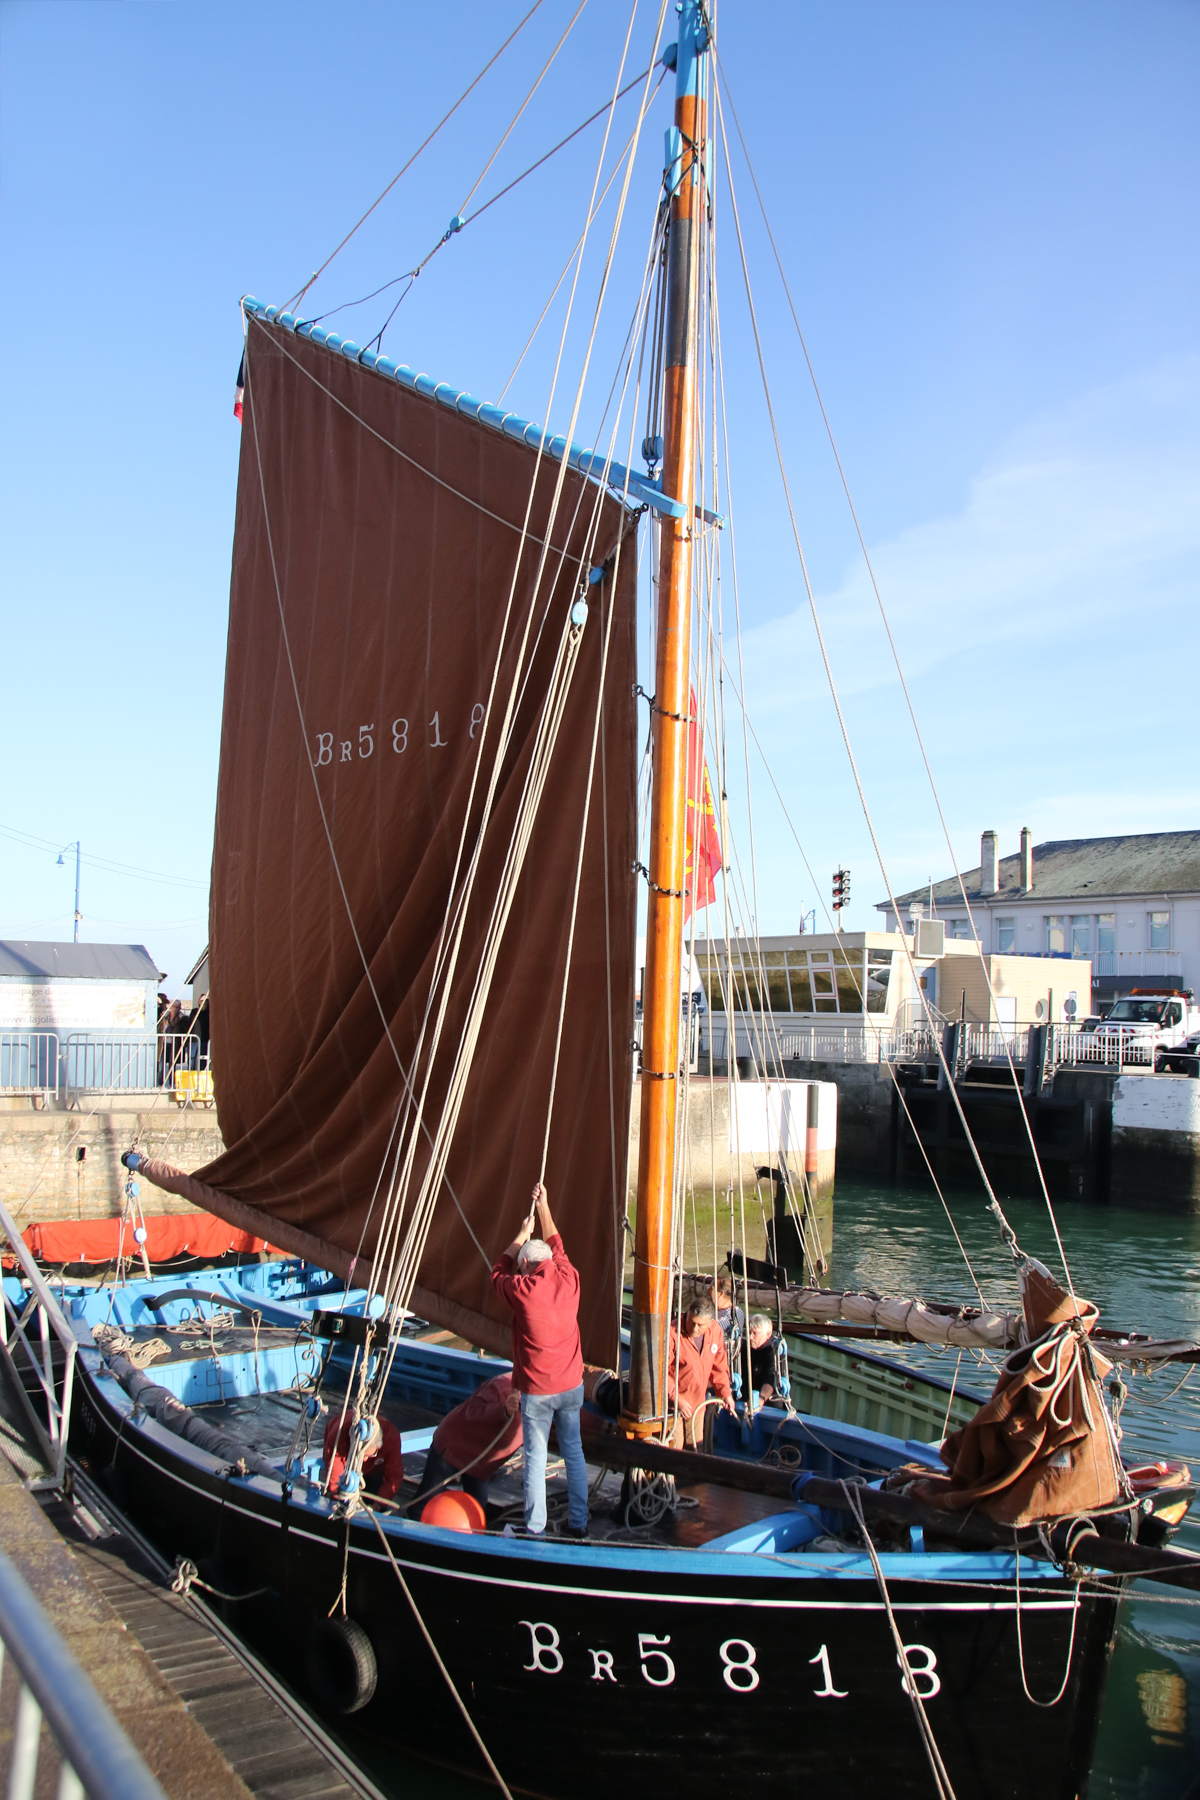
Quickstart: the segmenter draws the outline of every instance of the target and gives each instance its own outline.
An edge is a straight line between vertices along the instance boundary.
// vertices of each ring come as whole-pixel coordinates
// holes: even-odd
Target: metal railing
[[[214,1101],[209,1051],[193,1033],[175,1033],[156,1036],[83,1032],[70,1033],[17,1031],[0,1034],[0,1095],[73,1102],[85,1095],[167,1092],[181,1105],[209,1105]]]
[[[937,1032],[924,1025],[876,1027],[866,1023],[798,1023],[735,1016],[733,1056],[773,1070],[788,1061],[870,1064],[938,1061],[946,1020]],[[1107,1028],[1101,1031],[1084,1031],[1078,1023],[1049,1026],[1044,1068],[1048,1077],[1057,1067],[1154,1068],[1155,1045],[1135,1028]],[[1021,1072],[1029,1055],[1030,1026],[965,1024],[959,1030],[954,1047],[955,1073],[960,1075],[970,1064],[1006,1067],[1009,1061]],[[726,1015],[711,1015],[706,1025],[706,1044],[714,1061],[728,1061],[731,1038]]]
[[[19,1096],[41,1097],[47,1101],[58,1092],[60,1054],[58,1033],[51,1031],[46,1032],[18,1030],[0,1033],[0,1094]]]
[[[33,1800],[41,1749],[43,1719],[56,1742],[59,1767],[56,1800],[167,1800],[163,1790],[121,1728],[7,1556],[0,1554],[0,1680],[11,1662],[20,1681],[14,1727],[10,1740],[6,1790],[7,1800]]]
[[[1159,978],[1171,978],[1179,981],[1182,977],[1182,953],[1177,950],[1153,949],[1097,953],[1092,959],[1092,977]]]
[[[27,1477],[25,1484],[30,1489],[61,1487],[67,1454],[67,1440],[78,1340],[7,1209],[0,1203],[0,1228],[30,1290],[22,1305],[12,1298],[5,1286],[0,1314],[0,1346],[36,1437],[43,1450],[47,1475]],[[32,1402],[22,1376],[31,1371],[46,1412],[43,1419]],[[63,1352],[60,1379],[56,1380],[52,1336],[58,1340]],[[30,1331],[36,1321],[36,1337],[31,1340]],[[18,1364],[17,1349],[24,1355]]]

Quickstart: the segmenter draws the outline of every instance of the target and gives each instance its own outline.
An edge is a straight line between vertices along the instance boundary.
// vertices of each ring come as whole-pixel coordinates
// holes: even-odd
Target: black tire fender
[[[340,1716],[352,1715],[367,1705],[375,1693],[378,1673],[375,1652],[364,1628],[350,1617],[333,1617],[319,1620],[311,1627],[306,1644],[306,1669],[309,1685],[319,1704],[325,1709]]]

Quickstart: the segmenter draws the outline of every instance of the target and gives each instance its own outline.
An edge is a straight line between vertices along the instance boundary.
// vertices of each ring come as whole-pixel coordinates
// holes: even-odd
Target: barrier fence
[[[148,1035],[16,1031],[0,1033],[0,1096],[29,1096],[34,1102],[73,1101],[82,1096],[124,1092],[143,1093],[166,1092],[180,1104],[206,1105],[212,1103],[211,1065],[207,1047],[192,1033]]]
[[[774,1068],[789,1061],[876,1064],[939,1061],[939,1045],[946,1046],[945,1023],[934,1029],[915,1025],[888,1029],[864,1024],[800,1023],[762,1015],[735,1014],[733,1056],[758,1068]],[[1007,1066],[1009,1059],[1021,1071],[1029,1058],[1032,1029],[1046,1031],[1043,1069],[1048,1076],[1057,1067],[1155,1068],[1154,1042],[1135,1028],[1109,1027],[1087,1031],[1077,1024],[1059,1024],[1042,1028],[967,1024],[957,1027],[952,1052],[956,1074],[972,1064]],[[728,1062],[730,1039],[728,1017],[710,1014],[700,1050],[715,1061]]]

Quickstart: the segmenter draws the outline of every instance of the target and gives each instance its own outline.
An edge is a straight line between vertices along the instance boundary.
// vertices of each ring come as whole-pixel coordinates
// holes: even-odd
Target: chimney
[[[985,896],[996,894],[998,887],[998,859],[997,838],[995,830],[988,830],[983,833],[981,841],[981,876],[980,891]]]
[[[1027,893],[1033,890],[1033,877],[1031,835],[1029,828],[1023,828],[1020,835],[1020,862],[1019,879],[1020,891]]]

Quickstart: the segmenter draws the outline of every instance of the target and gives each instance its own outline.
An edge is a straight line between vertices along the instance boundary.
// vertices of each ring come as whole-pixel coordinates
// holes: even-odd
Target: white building
[[[1091,960],[1093,1010],[1104,1008],[1136,986],[1200,988],[1200,830],[1045,842],[1035,846],[1025,828],[1016,853],[1000,857],[995,831],[982,833],[980,866],[896,897],[902,927],[909,930],[911,918],[923,916],[945,920],[948,938],[969,940],[976,935],[985,953]],[[889,901],[876,904],[891,932],[898,928]]]

